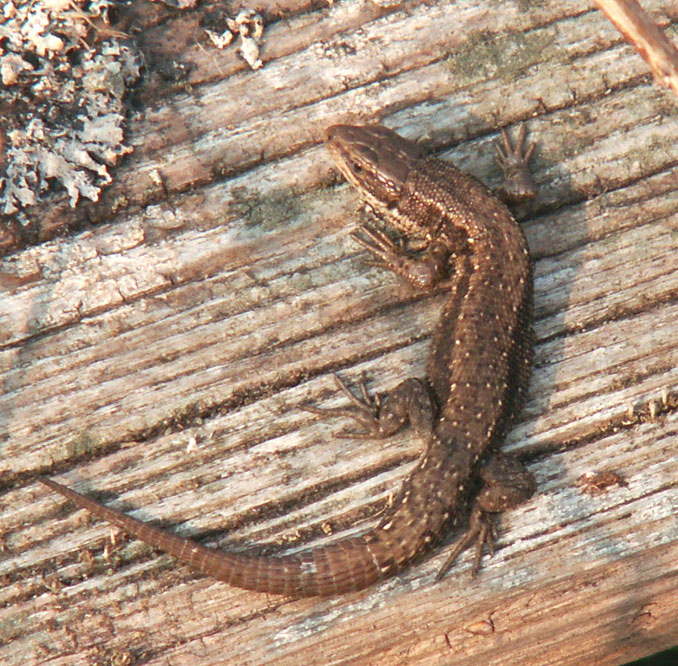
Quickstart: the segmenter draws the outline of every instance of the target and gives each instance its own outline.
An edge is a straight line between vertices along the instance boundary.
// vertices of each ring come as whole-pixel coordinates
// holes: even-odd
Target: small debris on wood
[[[495,632],[495,628],[492,619],[487,619],[472,623],[466,626],[465,629],[468,633],[475,635],[482,636],[490,635]]]
[[[252,69],[256,70],[262,67],[263,63],[259,57],[259,44],[253,39],[249,37],[242,37],[239,49],[242,56]]]
[[[372,3],[380,7],[390,8],[398,6],[403,4],[403,0],[371,0]]]
[[[197,438],[194,436],[190,436],[187,443],[186,449],[186,453],[188,454],[192,453],[198,449],[198,445]]]
[[[621,487],[628,487],[628,483],[617,472],[611,471],[597,473],[589,472],[581,475],[577,480],[577,485],[581,488],[583,492],[592,496],[601,494],[607,490],[610,486],[617,485]]]
[[[233,33],[227,30],[222,33],[218,33],[208,29],[204,30],[216,48],[223,49],[229,45],[230,45],[234,37]]]
[[[197,4],[197,0],[160,0],[162,3],[174,8],[182,10],[194,8]],[[157,1],[159,0],[152,0]]]
[[[227,20],[228,27],[234,33],[239,34],[243,37],[250,37],[257,41],[261,40],[263,33],[263,20],[261,16],[253,10],[249,9],[242,9],[234,20]]]
[[[650,399],[648,403],[648,407],[650,418],[650,419],[654,421],[657,415],[657,404],[654,399]]]

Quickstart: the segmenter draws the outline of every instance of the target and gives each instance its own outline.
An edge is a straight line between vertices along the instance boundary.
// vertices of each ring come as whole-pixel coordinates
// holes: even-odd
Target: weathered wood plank
[[[0,365],[2,369],[0,494],[0,661],[7,664],[109,662],[128,654],[134,663],[362,663],[615,664],[675,644],[678,600],[678,122],[674,100],[651,86],[642,61],[587,3],[540,2],[538,7],[466,1],[378,12],[371,3],[345,2],[321,12],[301,13],[271,27],[263,70],[247,72],[233,54],[194,49],[193,94],[179,92],[131,122],[136,154],[120,170],[106,201],[127,197],[129,210],[101,208],[93,218],[107,222],[5,258],[0,267]],[[498,124],[528,122],[539,145],[535,167],[542,188],[536,205],[521,212],[535,262],[538,348],[525,416],[508,437],[507,448],[524,454],[539,483],[539,495],[501,521],[500,550],[471,583],[469,554],[440,585],[432,581],[448,550],[443,549],[397,578],[364,592],[336,599],[292,601],[238,590],[204,579],[128,538],[109,545],[109,528],[39,487],[32,475],[49,470],[71,486],[210,545],[233,547],[268,543],[271,550],[328,542],[368,526],[415,460],[420,446],[407,432],[384,442],[337,439],[342,423],[323,423],[300,408],[306,403],[340,405],[331,370],[353,381],[364,371],[377,391],[386,391],[408,375],[423,376],[429,337],[444,295],[422,298],[366,262],[364,254],[347,240],[347,230],[357,218],[355,194],[346,186],[328,187],[331,164],[318,140],[324,125],[383,112],[387,123],[411,137],[427,135],[432,147],[490,183],[499,182],[491,144]],[[586,496],[575,482],[584,472],[617,470],[629,485]],[[146,180],[153,168],[161,169],[168,196]],[[64,224],[78,217],[55,208]],[[666,2],[647,5],[669,14]]]

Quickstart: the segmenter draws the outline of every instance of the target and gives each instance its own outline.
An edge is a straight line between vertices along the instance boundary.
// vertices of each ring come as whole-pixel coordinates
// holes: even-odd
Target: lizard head
[[[378,125],[353,126],[349,125],[333,125],[325,130],[325,143],[339,170],[350,183],[354,185],[363,198],[378,212],[386,212],[398,202],[404,185],[412,168],[424,155],[422,149],[416,144],[400,136],[388,128]]]

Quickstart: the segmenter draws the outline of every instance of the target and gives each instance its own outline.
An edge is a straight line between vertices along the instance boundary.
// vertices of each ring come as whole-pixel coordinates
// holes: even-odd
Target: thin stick
[[[593,0],[628,41],[634,46],[649,65],[658,83],[671,89],[678,97],[678,51],[669,40],[664,32],[649,16],[635,0]]]

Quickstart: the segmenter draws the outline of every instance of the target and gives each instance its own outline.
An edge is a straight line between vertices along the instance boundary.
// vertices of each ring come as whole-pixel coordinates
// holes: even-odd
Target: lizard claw
[[[356,232],[352,232],[350,236],[353,240],[364,248],[379,260],[375,265],[383,265],[390,266],[397,262],[402,253],[402,248],[398,245],[384,233],[378,230],[364,226],[360,228],[360,233]]]

